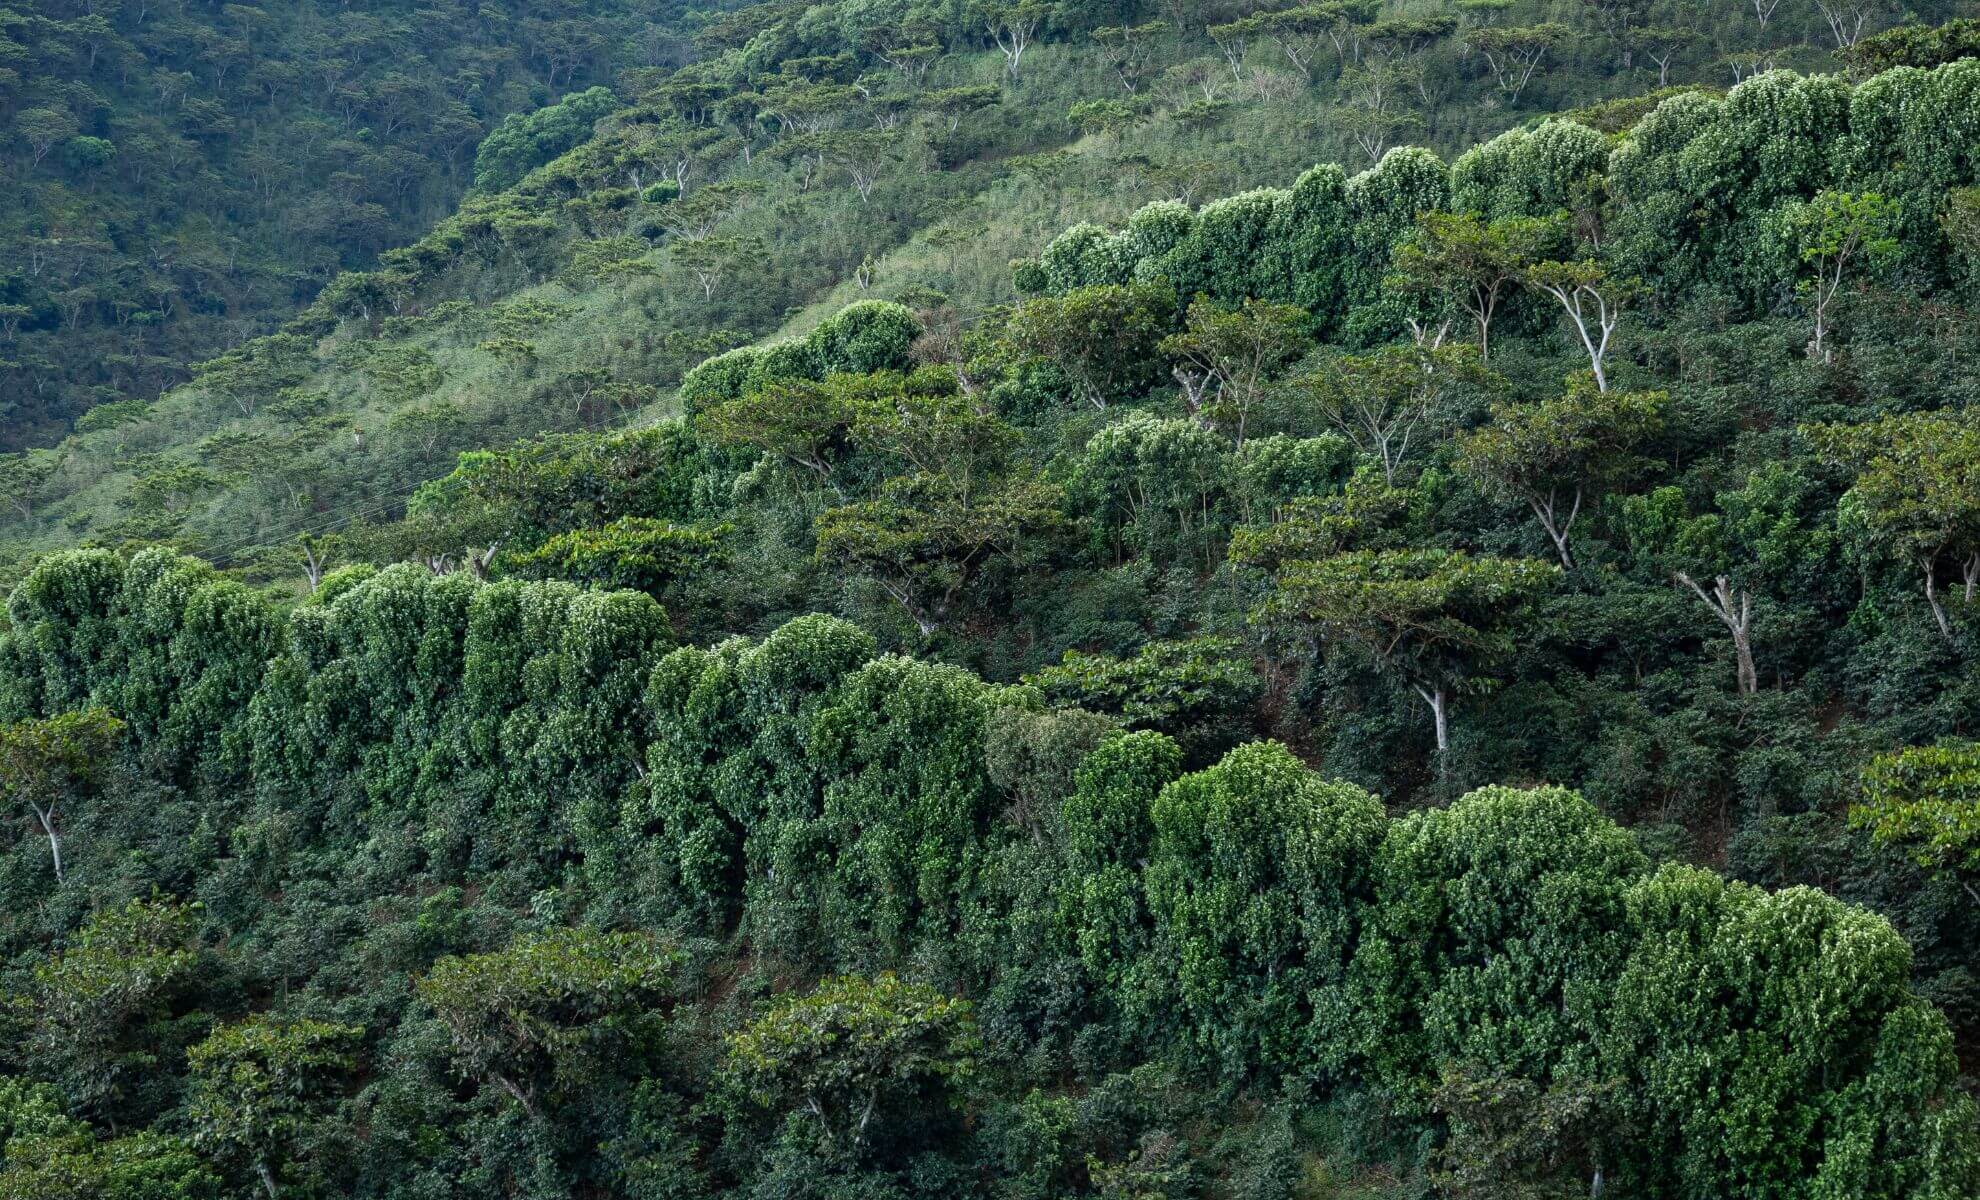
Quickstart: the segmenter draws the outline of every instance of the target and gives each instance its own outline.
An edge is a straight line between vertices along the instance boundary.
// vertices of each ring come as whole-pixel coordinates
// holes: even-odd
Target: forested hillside
[[[0,185],[6,193],[0,234],[0,448],[51,444],[88,407],[149,399],[186,377],[186,367],[274,329],[340,271],[372,266],[379,252],[411,241],[451,211],[476,175],[476,148],[512,114],[542,109],[563,95],[673,67],[692,54],[690,7],[714,13],[728,5],[667,3],[365,0],[336,6],[281,0],[258,4],[203,3],[198,0],[56,0],[0,9]],[[588,119],[541,143],[553,155],[589,135]],[[617,106],[608,93],[597,93],[590,118]]]
[[[474,190],[420,238],[334,279],[280,331],[198,364],[188,385],[95,408],[60,445],[6,459],[9,625],[0,635],[0,780],[15,834],[0,853],[0,1198],[250,1196],[1262,1200],[1610,1197],[1951,1200],[1980,1194],[1980,605],[1980,23],[1902,26],[1876,8],[1444,5],[979,5],[852,0],[698,16],[677,58],[503,122],[474,152]]]
[[[1319,160],[1360,172],[1397,144],[1421,143],[1448,157],[1535,115],[1654,92],[1663,82],[1725,89],[1761,61],[1833,69],[1835,40],[1816,10],[1771,12],[1764,25],[1744,8],[1553,11],[1524,3],[1412,14],[1320,6],[1294,20],[1186,4],[1174,11],[1075,5],[984,11],[948,4],[861,3],[821,7],[757,6],[699,28],[686,72],[622,72],[617,90],[635,100],[542,174],[474,197],[417,243],[384,252],[380,269],[345,275],[282,335],[222,354],[233,338],[183,351],[197,382],[155,401],[156,386],[118,388],[56,452],[0,461],[0,546],[11,558],[82,538],[173,542],[231,562],[285,547],[295,534],[393,514],[415,484],[445,473],[454,453],[546,430],[584,428],[669,408],[680,373],[709,352],[810,323],[865,295],[954,308],[966,320],[1013,298],[1007,266],[1077,221],[1118,221],[1152,199],[1200,203],[1257,185],[1285,186]],[[546,108],[479,149],[490,183],[510,181],[598,115],[583,101]],[[34,378],[53,386],[122,360],[70,329],[44,304],[19,343],[76,349],[76,362]],[[1510,31],[1536,31],[1517,73],[1494,45]],[[1606,132],[1641,112],[1640,103],[1589,115]]]

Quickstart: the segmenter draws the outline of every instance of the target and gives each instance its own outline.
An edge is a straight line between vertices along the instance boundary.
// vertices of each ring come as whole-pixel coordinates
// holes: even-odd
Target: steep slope
[[[511,113],[542,108],[562,94],[613,82],[621,71],[670,67],[691,54],[692,10],[718,10],[722,4],[544,3],[375,0],[332,6],[287,0],[254,5],[79,0],[0,9],[0,142],[11,149],[0,170],[9,201],[0,213],[0,361],[0,448],[49,444],[87,407],[123,400],[148,400],[185,377],[187,366],[274,329],[340,271],[370,266],[379,251],[412,240],[453,209],[473,177],[477,145]]]
[[[603,125],[598,138],[515,190],[475,200],[416,246],[387,253],[385,269],[342,279],[287,338],[257,343],[154,405],[142,393],[101,409],[57,452],[7,464],[10,556],[82,538],[161,538],[235,558],[295,534],[385,512],[461,448],[605,422],[665,395],[684,368],[711,351],[817,318],[857,293],[950,304],[968,314],[1011,297],[1005,264],[1077,220],[1115,220],[1151,198],[1200,199],[1260,183],[1284,184],[1317,159],[1367,166],[1390,140],[1416,138],[1449,155],[1534,111],[1652,88],[1664,73],[1599,34],[1555,46],[1514,94],[1467,33],[1446,20],[1412,25],[1344,9],[1306,33],[1302,60],[1287,57],[1276,38],[1201,21],[1144,32],[1124,48],[1094,32],[1101,15],[1041,21],[1015,75],[985,25],[882,4],[799,11],[766,4],[717,24],[703,35],[712,59]],[[1748,36],[1730,22],[1710,42],[1682,50],[1680,77],[1719,73],[1710,58]],[[689,202],[675,205],[653,180],[685,170]],[[1767,39],[1820,61],[1779,23]],[[732,186],[728,216],[716,191],[694,195],[717,178]],[[1537,18],[1492,9],[1464,21]]]

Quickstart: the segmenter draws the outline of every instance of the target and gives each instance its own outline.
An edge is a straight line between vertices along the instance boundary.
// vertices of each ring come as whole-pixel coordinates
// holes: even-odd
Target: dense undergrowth
[[[421,240],[331,284],[281,335],[249,343],[156,402],[100,409],[61,447],[14,460],[13,590],[0,651],[0,778],[19,828],[0,877],[0,1196],[744,1197],[1968,1197],[1980,1187],[1971,1062],[1980,1028],[1976,588],[1980,588],[1980,73],[1967,24],[1862,41],[1845,76],[1773,71],[1650,95],[1665,49],[1672,83],[1753,67],[1724,12],[1669,47],[1661,11],[1597,7],[1513,99],[1498,56],[1551,12],[1309,10],[1313,78],[1240,11],[1141,30],[1155,10],[1043,11],[1017,71],[991,42],[1032,9],[760,6],[708,27],[692,67],[642,76],[581,145],[532,170],[538,147],[592,121],[584,99],[512,124],[481,151],[490,184]],[[1410,99],[1377,146],[1365,89],[1378,69]]]

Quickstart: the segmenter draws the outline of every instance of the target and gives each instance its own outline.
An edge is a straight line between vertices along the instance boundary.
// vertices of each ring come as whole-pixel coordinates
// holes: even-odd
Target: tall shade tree
[[[1541,68],[1549,52],[1571,38],[1573,32],[1564,25],[1552,21],[1532,26],[1486,26],[1470,30],[1465,37],[1465,45],[1482,56],[1491,70],[1501,91],[1511,103],[1517,103],[1518,98]]]
[[[1472,320],[1481,359],[1489,359],[1491,326],[1506,295],[1558,235],[1554,222],[1531,217],[1509,217],[1488,221],[1477,214],[1434,212],[1419,215],[1414,232],[1395,248],[1390,275],[1404,291],[1432,301],[1431,310],[1456,308]],[[1418,342],[1426,340],[1419,329]],[[1432,320],[1442,320],[1440,312]]]
[[[336,1098],[335,1087],[356,1065],[356,1049],[364,1031],[355,1026],[263,1015],[219,1029],[188,1052],[192,1083],[187,1106],[195,1144],[223,1158],[245,1161],[270,1200],[279,1200],[281,1182],[294,1181],[306,1191],[316,1182],[309,1152]]]
[[[1023,302],[1012,315],[1003,338],[1017,358],[1044,358],[1059,370],[1083,401],[1100,410],[1152,382],[1156,346],[1169,329],[1175,301],[1167,289],[1150,285],[1098,285],[1074,290],[1061,297],[1042,297]]]
[[[1829,336],[1833,326],[1836,301],[1847,279],[1890,263],[1901,249],[1894,232],[1900,215],[1897,203],[1874,191],[1854,193],[1826,189],[1807,202],[1787,206],[1782,219],[1800,263],[1808,274],[1798,282],[1798,289],[1810,305],[1814,324],[1807,350],[1810,357],[1826,362],[1833,356]]]
[[[1859,426],[1809,426],[1805,431],[1825,457],[1855,471],[1855,479],[1840,508],[1845,520],[1858,523],[1891,555],[1913,562],[1923,577],[1924,593],[1941,635],[1952,643],[1956,632],[1939,589],[1939,576],[1950,568],[1960,574],[1963,601],[1970,604],[1980,585],[1980,420],[1971,409],[1898,414]]]
[[[175,903],[133,900],[124,906],[99,913],[86,924],[67,948],[34,970],[34,1025],[28,1043],[39,1071],[53,1080],[82,1113],[113,1117],[131,1082],[158,1068],[160,1048],[168,1036],[163,1026],[195,963],[190,909]]]
[[[1592,259],[1570,261],[1550,261],[1533,264],[1521,277],[1526,285],[1556,300],[1590,361],[1590,372],[1598,391],[1608,391],[1607,360],[1613,348],[1614,334],[1636,289],[1629,281],[1615,277],[1604,265]]]
[[[1754,695],[1758,689],[1758,674],[1752,651],[1753,593],[1743,588],[1735,589],[1729,576],[1723,574],[1713,577],[1710,592],[1688,573],[1680,571],[1674,574],[1674,581],[1697,596],[1728,631],[1734,641],[1738,688],[1743,695]]]
[[[1276,568],[1272,591],[1253,616],[1267,620],[1290,620],[1315,626],[1323,637],[1362,656],[1377,672],[1398,676],[1422,698],[1430,710],[1439,758],[1448,752],[1448,714],[1452,694],[1489,688],[1488,666],[1512,648],[1511,634],[1526,606],[1557,579],[1558,568],[1534,560],[1475,557],[1459,551],[1429,550],[1352,551],[1322,559],[1287,561]]]
[[[815,477],[818,484],[829,487],[842,499],[847,495],[834,474],[846,449],[853,412],[849,396],[825,384],[802,380],[777,381],[706,406],[695,414],[696,429],[718,444],[751,446]]]
[[[1412,448],[1421,450],[1444,402],[1466,391],[1489,392],[1497,382],[1467,347],[1386,347],[1364,355],[1345,355],[1294,381],[1295,398],[1351,442],[1357,450],[1379,463],[1385,483],[1393,487]]]
[[[956,604],[983,565],[995,556],[1016,560],[1040,546],[1062,522],[1059,488],[1044,483],[1020,482],[962,493],[946,477],[918,474],[891,479],[876,498],[828,510],[815,521],[818,562],[843,568],[872,580],[913,620],[924,638],[934,636],[950,619]]]
[[[1190,416],[1206,418],[1229,434],[1238,448],[1243,448],[1251,415],[1265,393],[1272,376],[1300,354],[1306,343],[1304,328],[1309,318],[1298,306],[1248,300],[1234,309],[1200,298],[1189,306],[1186,329],[1161,341],[1160,351],[1177,361],[1173,374],[1182,387]]]
[[[888,1123],[912,1115],[918,1106],[944,1103],[974,1072],[981,1051],[970,1004],[886,973],[870,980],[850,976],[826,981],[810,994],[785,999],[728,1039],[724,1081],[756,1108],[782,1114],[803,1114],[826,1144],[855,1153],[880,1137]]]
[[[1003,3],[998,0],[983,0],[970,8],[974,18],[989,35],[1004,59],[1007,76],[1014,81],[1018,79],[1022,60],[1051,16],[1053,7],[1037,0],[1018,0],[1014,3]]]
[[[1486,490],[1524,503],[1532,509],[1554,546],[1563,570],[1576,569],[1569,537],[1588,497],[1621,483],[1645,465],[1637,451],[1662,430],[1666,396],[1659,392],[1606,392],[1592,386],[1589,376],[1574,376],[1564,397],[1532,404],[1496,404],[1490,424],[1466,437],[1458,447],[1458,467]]]
[[[447,1029],[452,1057],[465,1078],[498,1088],[533,1120],[543,1120],[559,1099],[631,1066],[646,1049],[657,1019],[672,996],[675,955],[643,934],[560,930],[523,936],[507,948],[493,953],[441,959],[415,986],[416,993]]]
[[[1962,742],[1909,748],[1876,757],[1864,771],[1861,796],[1850,812],[1851,824],[1867,831],[1874,842],[1902,850],[1921,866],[1951,875],[1980,904],[1980,888],[1973,879],[1980,874],[1980,744]]]
[[[37,720],[26,720],[0,730],[0,788],[27,807],[48,845],[56,884],[64,883],[63,815],[107,766],[109,756],[122,739],[124,724],[102,707],[91,707]]]

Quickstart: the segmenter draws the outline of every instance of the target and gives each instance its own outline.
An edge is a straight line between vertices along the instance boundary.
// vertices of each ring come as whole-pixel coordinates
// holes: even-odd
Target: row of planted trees
[[[37,807],[53,841],[87,791],[76,756],[37,755],[28,731],[101,760],[122,736],[129,761],[216,786],[207,816],[230,851],[210,868],[243,891],[210,920],[240,929],[338,856],[389,836],[420,861],[397,869],[439,885],[519,870],[592,926],[719,936],[799,972],[904,970],[977,1003],[976,1017],[925,989],[855,984],[774,1010],[730,1044],[731,1121],[789,1113],[770,1140],[838,1172],[897,1170],[914,1095],[977,1103],[970,1068],[1050,1045],[1080,1061],[1170,1057],[1236,1085],[1383,1094],[1403,1121],[1437,1122],[1451,1140],[1451,1170],[1478,1163],[1505,1120],[1526,1121],[1533,1145],[1507,1168],[1645,1190],[1956,1197],[1975,1187],[1974,1119],[1943,1018],[1908,991],[1909,949],[1885,921],[1806,888],[1771,894],[1691,868],[1652,865],[1631,837],[1570,791],[1485,788],[1442,809],[1391,819],[1370,793],[1314,774],[1277,743],[1246,744],[1194,769],[1176,742],[948,667],[877,654],[870,636],[829,617],[801,618],[762,640],[671,650],[649,598],[548,584],[483,584],[406,567],[336,584],[284,620],[180,559],[81,552],[47,561],[17,593],[5,646],[10,788],[40,769]],[[681,997],[672,954],[643,936],[564,932],[422,970],[416,1010],[438,1022],[459,1071],[530,1128],[555,1126],[554,1104],[609,1112],[593,1088],[639,1058],[640,1022]],[[135,981],[183,977],[195,952],[183,912],[138,907],[51,960],[29,998],[38,1072],[81,1114],[114,1120],[134,1093],[132,1030],[81,997],[106,978],[140,1016],[152,995]],[[290,1116],[322,1088],[332,1103],[383,1030],[256,1016],[193,1048],[189,1113],[205,1140],[276,1191],[304,1137],[239,1111],[267,1089]],[[581,1145],[548,1137],[538,1170],[577,1170]],[[949,1130],[940,1153],[966,1159],[969,1140]],[[838,1048],[839,1029],[889,1030]],[[896,1081],[862,1096],[861,1070]],[[73,717],[110,707],[125,725]]]

